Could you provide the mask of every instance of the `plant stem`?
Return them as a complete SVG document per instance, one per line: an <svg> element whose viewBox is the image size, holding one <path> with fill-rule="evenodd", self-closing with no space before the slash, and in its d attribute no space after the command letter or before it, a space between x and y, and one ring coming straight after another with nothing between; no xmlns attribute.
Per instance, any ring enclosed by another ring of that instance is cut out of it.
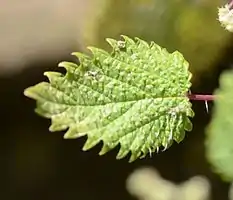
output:
<svg viewBox="0 0 233 200"><path fill-rule="evenodd" d="M228 4L230 9L232 9L233 7L233 0L229 0L229 3Z"/></svg>
<svg viewBox="0 0 233 200"><path fill-rule="evenodd" d="M188 94L187 96L190 100L199 101L212 101L216 98L215 97L214 95L208 95L194 94Z"/></svg>

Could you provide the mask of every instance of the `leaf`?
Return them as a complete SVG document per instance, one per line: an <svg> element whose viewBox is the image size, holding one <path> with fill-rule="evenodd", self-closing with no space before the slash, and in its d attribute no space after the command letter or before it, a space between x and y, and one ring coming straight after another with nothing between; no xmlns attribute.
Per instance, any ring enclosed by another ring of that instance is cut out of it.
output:
<svg viewBox="0 0 233 200"><path fill-rule="evenodd" d="M215 108L214 108L212 120L207 130L206 147L206 154L209 161L213 167L214 171L222 176L223 180L229 181L233 181L233 120L232 122L233 116L233 95L232 91L233 85L233 71L225 72L221 75L220 80L220 89L216 90L215 94L217 97L215 101Z"/></svg>
<svg viewBox="0 0 233 200"><path fill-rule="evenodd" d="M103 147L99 154L104 154L115 147L120 143L121 147L116 159L124 158L131 150L130 161L144 157L149 153L155 152L162 146L166 149L171 145L173 140L180 142L185 137L185 130L189 131L193 128L189 118L194 115L189 100L186 95L191 85L190 80L192 75L188 70L188 64L179 52L175 52L170 54L164 49L154 43L149 44L138 38L133 40L126 36L122 36L124 40L118 41L111 39L106 39L113 49L112 53L93 47L89 47L93 55L93 57L78 53L72 53L80 59L80 65L67 62L63 62L58 65L67 69L66 75L55 72L46 72L45 74L49 79L50 83L44 82L40 83L25 90L25 95L37 101L37 113L53 120L49 131L59 131L68 129L63 138L78 138L87 134L88 138L82 150L87 150L91 148L101 141L103 141Z"/></svg>

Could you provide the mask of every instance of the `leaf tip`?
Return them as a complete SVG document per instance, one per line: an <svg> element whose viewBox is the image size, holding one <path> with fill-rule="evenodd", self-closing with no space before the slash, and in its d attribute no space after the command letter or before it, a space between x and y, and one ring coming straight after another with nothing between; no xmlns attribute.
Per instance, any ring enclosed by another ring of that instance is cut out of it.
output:
<svg viewBox="0 0 233 200"><path fill-rule="evenodd" d="M32 99L37 99L36 95L37 96L36 94L35 96L35 87L37 86L31 86L27 88L23 91L24 96L25 96Z"/></svg>

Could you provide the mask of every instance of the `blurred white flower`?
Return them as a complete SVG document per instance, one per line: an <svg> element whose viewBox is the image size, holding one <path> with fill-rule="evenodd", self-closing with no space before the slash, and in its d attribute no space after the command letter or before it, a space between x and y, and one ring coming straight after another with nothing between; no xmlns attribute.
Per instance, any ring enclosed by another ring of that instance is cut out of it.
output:
<svg viewBox="0 0 233 200"><path fill-rule="evenodd" d="M233 32L233 10L232 8L233 4L233 0L230 4L226 4L225 6L218 9L218 19L223 27L227 30L231 32Z"/></svg>
<svg viewBox="0 0 233 200"><path fill-rule="evenodd" d="M176 199L181 200L210 200L210 193L211 187L209 182L207 178L200 176L195 176L179 184L174 183L161 177L159 173L156 169L149 167L145 167L136 170L128 177L126 183L126 187L129 193L140 200L172 200Z"/></svg>

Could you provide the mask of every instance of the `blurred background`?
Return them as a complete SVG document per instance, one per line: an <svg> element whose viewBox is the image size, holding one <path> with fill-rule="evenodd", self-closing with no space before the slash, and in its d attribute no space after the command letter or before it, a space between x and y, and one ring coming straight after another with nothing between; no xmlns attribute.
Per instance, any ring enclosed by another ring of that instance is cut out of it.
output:
<svg viewBox="0 0 233 200"><path fill-rule="evenodd" d="M80 151L86 138L75 140L63 140L63 132L51 133L47 130L51 122L38 116L32 111L35 107L35 102L23 96L23 90L28 87L44 80L43 72L50 70L61 71L57 67L58 63L64 60L71 61L75 60L69 53L76 51L86 51L86 46L94 45L103 48L108 49L105 37L112 37L118 40L122 34L132 37L139 37L147 41L153 41L171 51L179 50L190 63L190 69L193 74L192 85L192 92L211 94L218 85L218 79L221 72L228 68L232 68L233 58L233 35L225 31L217 21L217 7L224 5L227 1L221 0L59 0L54 1L50 0L20 0L0 0L0 90L1 120L0 151L1 157L0 174L1 180L0 199L12 200L17 199L32 200L82 200L127 200L131 199L152 200L172 200L181 199L205 200L209 199L218 200L228 199L229 185L221 181L217 175L213 174L205 156L204 140L206 127L210 120L213 103L208 104L211 112L207 113L203 102L193 102L193 108L196 114L193 120L194 130L186 135L186 139L179 145L175 144L168 150L148 158L129 164L126 159L118 161L115 158L118 148L103 156L97 156L102 144L87 152Z"/></svg>

